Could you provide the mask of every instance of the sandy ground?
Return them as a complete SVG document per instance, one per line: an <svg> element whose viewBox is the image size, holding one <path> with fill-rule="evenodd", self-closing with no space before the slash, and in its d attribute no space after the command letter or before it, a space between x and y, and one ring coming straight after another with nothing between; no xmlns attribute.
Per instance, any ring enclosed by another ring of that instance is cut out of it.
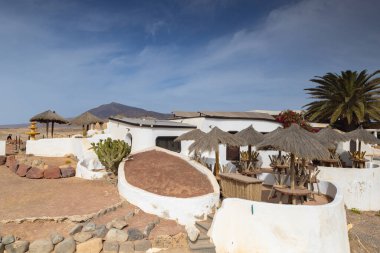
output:
<svg viewBox="0 0 380 253"><path fill-rule="evenodd" d="M56 138L69 137L76 134L82 134L82 127L63 125L58 125L58 127L55 123L54 130L54 137ZM8 134L12 134L12 138L15 140L16 136L21 137L21 140L25 141L28 139L28 135L25 133L29 131L30 130L26 127L23 127L19 128L0 128L0 140L6 140L8 135ZM46 137L46 128L45 124L41 124L43 125L38 125L38 129L36 131L41 133L35 137L37 138L35 139L40 139ZM49 138L51 138L50 133L51 135L51 130L49 127Z"/></svg>
<svg viewBox="0 0 380 253"><path fill-rule="evenodd" d="M30 179L19 177L4 166L0 166L0 204L1 202L0 215L0 219L13 219L25 217L52 216L73 215L93 213L105 207L119 202L120 198L116 188L112 185L104 181L90 181L73 177L74 178L48 179Z"/></svg>
<svg viewBox="0 0 380 253"><path fill-rule="evenodd" d="M166 196L185 197L183 198L198 196L210 193L213 191L211 184L205 175L199 172L188 163L181 159L163 152L157 151L147 151L133 156L133 160L130 160L125 163L125 173L127 181L131 184L144 190Z"/></svg>

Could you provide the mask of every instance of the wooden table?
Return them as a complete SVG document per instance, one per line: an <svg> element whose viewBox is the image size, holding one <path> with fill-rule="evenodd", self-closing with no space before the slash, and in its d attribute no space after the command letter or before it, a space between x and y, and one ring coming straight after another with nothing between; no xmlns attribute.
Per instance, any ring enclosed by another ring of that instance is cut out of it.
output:
<svg viewBox="0 0 380 253"><path fill-rule="evenodd" d="M320 160L322 166L331 167L340 167L340 160L338 159L322 159L324 160Z"/></svg>
<svg viewBox="0 0 380 253"><path fill-rule="evenodd" d="M365 166L365 162L368 160L360 160L354 159L350 159L352 162L352 168L364 168Z"/></svg>
<svg viewBox="0 0 380 253"><path fill-rule="evenodd" d="M287 165L277 165L273 167L273 172L275 181L271 190L268 196L268 199L270 199L273 195L275 193L274 188L275 186L280 187L284 187L289 177L289 176L286 172L287 169L289 169L289 166Z"/></svg>
<svg viewBox="0 0 380 253"><path fill-rule="evenodd" d="M274 190L280 194L280 202L278 203L282 204L282 199L283 195L285 195L289 197L288 203L291 202L289 203L293 202L294 205L295 203L295 198L299 198L301 202L302 205L304 201L304 198L312 192L306 188L302 187L303 188L296 188L293 190L290 189L290 187L282 187L274 186Z"/></svg>
<svg viewBox="0 0 380 253"><path fill-rule="evenodd" d="M221 173L219 174L222 193L224 197L239 198L257 201L261 201L262 183L263 181L236 173Z"/></svg>

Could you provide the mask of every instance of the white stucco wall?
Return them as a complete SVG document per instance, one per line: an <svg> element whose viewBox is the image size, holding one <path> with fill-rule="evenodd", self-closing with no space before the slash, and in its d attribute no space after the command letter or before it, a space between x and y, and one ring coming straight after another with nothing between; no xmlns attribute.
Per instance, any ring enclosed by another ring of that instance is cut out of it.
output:
<svg viewBox="0 0 380 253"><path fill-rule="evenodd" d="M5 156L6 154L6 141L0 141L0 156Z"/></svg>
<svg viewBox="0 0 380 253"><path fill-rule="evenodd" d="M104 167L97 158L86 158L81 160L77 163L76 174L75 176L81 178L89 180L93 180L100 179L109 174L105 171Z"/></svg>
<svg viewBox="0 0 380 253"><path fill-rule="evenodd" d="M219 186L215 178L209 170L201 165L180 154L156 147L151 147L142 151L156 150L168 153L168 154L176 156L188 162L197 170L201 173L206 175L210 182L213 188L213 193L195 197L187 198L182 198L163 196L152 193L136 187L128 183L125 178L124 167L125 162L122 162L119 167L118 176L118 186L119 194L129 202L139 207L145 212L153 214L168 219L176 220L179 224L186 225L190 225L194 224L196 220L212 212L213 208L217 206L219 202L219 197L220 191Z"/></svg>
<svg viewBox="0 0 380 253"><path fill-rule="evenodd" d="M378 168L359 169L355 168L343 168L325 167L319 166L320 172L318 176L318 179L332 182L341 190L344 197L344 201L348 209L355 208L365 211L376 211L380 210L380 167Z"/></svg>
<svg viewBox="0 0 380 253"><path fill-rule="evenodd" d="M321 182L320 187L322 192L336 197L331 203L324 205L316 206L275 204L232 198L225 199L215 215L209 234L216 247L216 252L221 253L239 253L243 252L258 253L293 253L297 252L318 253L332 252L337 253L346 253L350 252L347 230L346 217L342 195L333 184L326 182Z"/></svg>

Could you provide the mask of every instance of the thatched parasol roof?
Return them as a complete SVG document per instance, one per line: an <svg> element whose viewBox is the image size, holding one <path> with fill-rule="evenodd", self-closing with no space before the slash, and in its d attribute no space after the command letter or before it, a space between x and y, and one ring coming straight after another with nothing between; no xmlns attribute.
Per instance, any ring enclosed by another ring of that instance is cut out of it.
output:
<svg viewBox="0 0 380 253"><path fill-rule="evenodd" d="M240 146L240 143L244 142L238 137L237 137L232 134L225 132L221 130L217 127L214 127L211 131L207 133L202 137L196 140L195 141L195 142L190 145L189 150L190 152L194 151L198 152L209 151L209 152L218 150L219 144L228 144L234 146Z"/></svg>
<svg viewBox="0 0 380 253"><path fill-rule="evenodd" d="M328 148L335 148L335 145L339 142L344 142L349 140L349 138L347 138L347 136L341 133L336 130L329 127L325 127L327 128L324 128L317 133L315 134L317 138L322 144Z"/></svg>
<svg viewBox="0 0 380 253"><path fill-rule="evenodd" d="M54 111L49 110L44 112L43 112L34 116L29 120L31 121L35 121L44 123L53 122L61 124L65 124L69 122L68 121Z"/></svg>
<svg viewBox="0 0 380 253"><path fill-rule="evenodd" d="M179 141L197 140L199 138L203 137L206 133L202 131L199 129L194 129L190 131L183 134L175 139L174 141L178 142Z"/></svg>
<svg viewBox="0 0 380 253"><path fill-rule="evenodd" d="M264 137L264 139L269 138L274 135L278 133L284 129L280 127L279 127L277 128L271 132L269 132L263 135Z"/></svg>
<svg viewBox="0 0 380 253"><path fill-rule="evenodd" d="M369 132L361 128L359 128L357 129L352 131L345 134L345 136L348 140L352 140L356 141L358 140L363 142L366 144L380 144L380 141L373 135Z"/></svg>
<svg viewBox="0 0 380 253"><path fill-rule="evenodd" d="M246 128L242 130L234 135L238 137L244 142L240 143L241 146L245 146L250 145L254 146L260 142L264 139L264 135L261 133L257 131L251 125Z"/></svg>
<svg viewBox="0 0 380 253"><path fill-rule="evenodd" d="M70 121L70 124L79 125L87 125L99 123L103 123L104 121L96 116L89 112L86 112L76 117Z"/></svg>
<svg viewBox="0 0 380 253"><path fill-rule="evenodd" d="M330 154L327 148L323 146L320 142L313 138L312 134L307 131L303 129L297 124L293 124L288 128L278 131L270 136L266 136L262 142L257 145L257 148L260 149L267 147L273 147L279 150L292 153L298 157L310 159L328 159Z"/></svg>

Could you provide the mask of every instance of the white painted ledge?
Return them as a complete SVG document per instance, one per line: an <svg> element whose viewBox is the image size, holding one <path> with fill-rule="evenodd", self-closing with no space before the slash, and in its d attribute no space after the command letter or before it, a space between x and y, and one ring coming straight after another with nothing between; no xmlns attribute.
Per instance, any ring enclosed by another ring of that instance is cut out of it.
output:
<svg viewBox="0 0 380 253"><path fill-rule="evenodd" d="M325 167L319 166L320 172L318 176L320 180L328 181L333 183L341 190L344 197L344 201L348 209L355 208L365 211L376 211L380 210L380 167L376 168L367 168L363 169L351 168L345 168ZM374 163L378 163L378 161L373 161Z"/></svg>
<svg viewBox="0 0 380 253"><path fill-rule="evenodd" d="M125 162L123 162L119 165L118 174L118 186L119 194L129 202L141 208L144 212L153 214L163 218L174 220L183 225L191 225L195 223L195 221L202 219L208 214L212 212L213 208L218 205L220 192L219 186L213 174L205 167L194 161L191 161L188 157L157 147L152 147L138 152L138 153L153 150L161 151L180 158L188 162L196 169L203 174L206 175L213 188L213 193L195 197L185 198L169 197L156 194L143 190L128 183L125 178L124 168Z"/></svg>
<svg viewBox="0 0 380 253"><path fill-rule="evenodd" d="M349 253L349 245L346 221L346 215L343 200L343 196L335 186L328 182L320 182L321 193L326 193L335 198L332 202L324 205L316 206L294 205L284 205L252 201L234 198L229 198L225 199L215 215L209 234L216 247L216 252L221 253L238 253L242 252L259 253L276 253L280 252L285 253L303 252L314 253L323 253L327 252L342 253Z"/></svg>

